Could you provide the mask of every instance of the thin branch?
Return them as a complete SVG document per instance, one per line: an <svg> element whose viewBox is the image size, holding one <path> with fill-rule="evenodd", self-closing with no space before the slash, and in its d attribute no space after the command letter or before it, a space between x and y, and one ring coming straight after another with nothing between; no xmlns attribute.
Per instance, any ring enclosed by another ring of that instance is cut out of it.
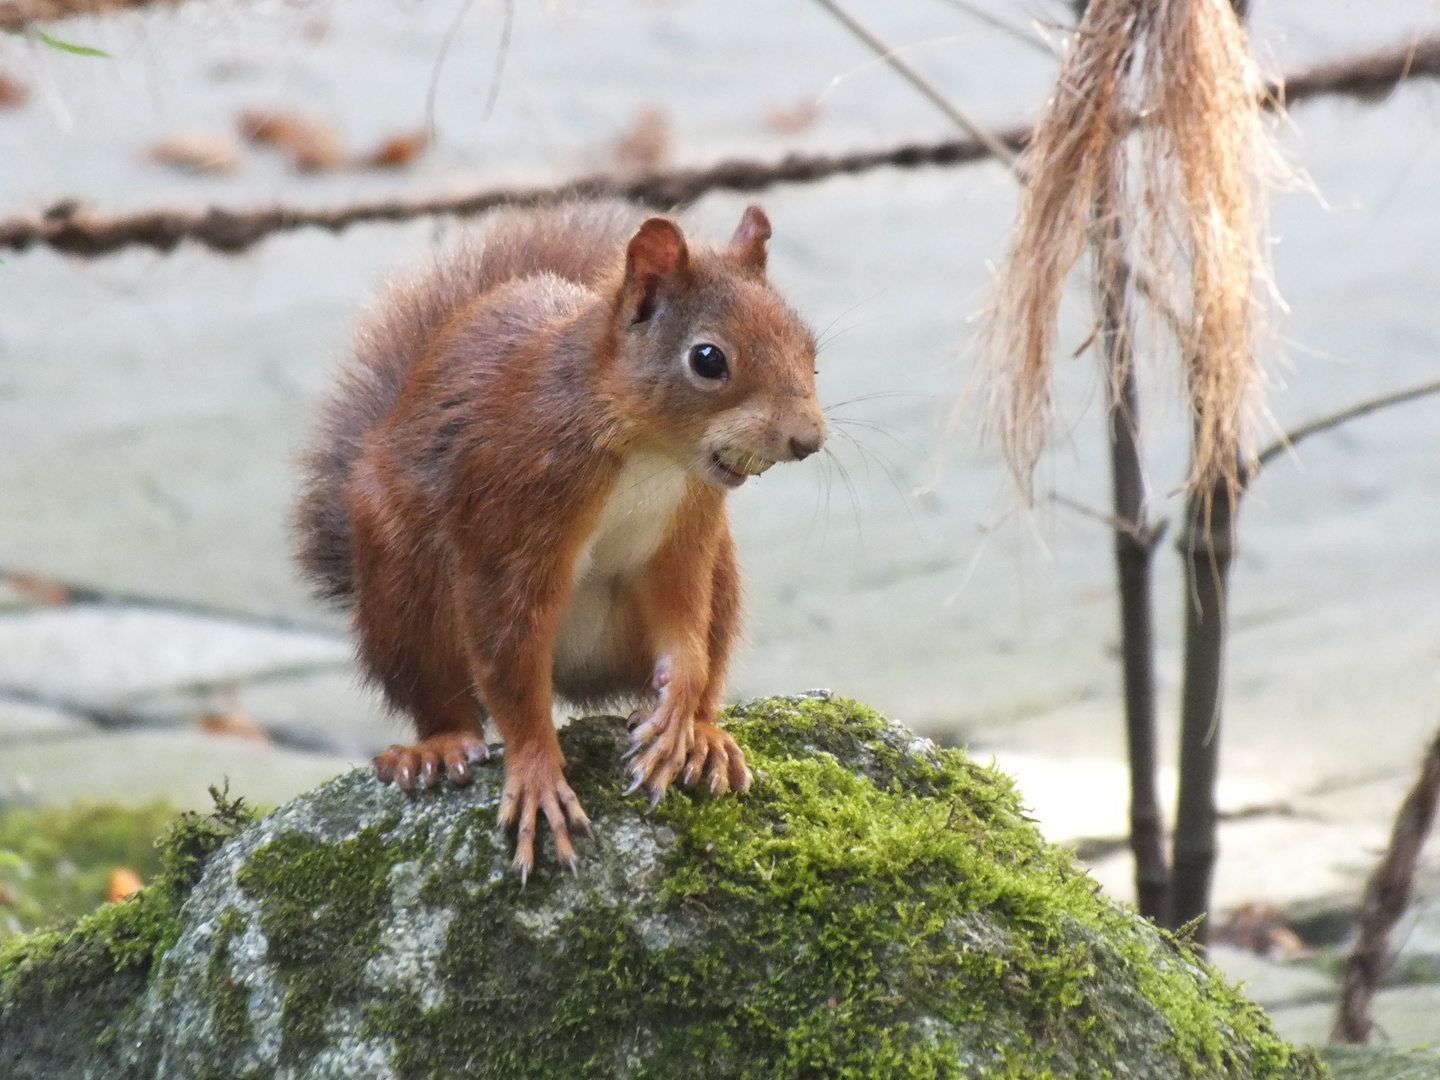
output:
<svg viewBox="0 0 1440 1080"><path fill-rule="evenodd" d="M245 250L269 235L313 226L337 232L359 223L405 221L425 216L474 216L500 205L535 205L579 198L617 197L664 210L687 204L712 191L757 192L779 184L812 182L879 169L969 165L995 156L987 143L971 137L831 155L791 154L777 162L730 159L708 168L667 170L624 179L606 173L584 177L560 185L485 189L454 195L409 199L399 198L327 209L280 206L246 211L215 207L193 210L171 208L110 216L85 210L75 199L62 200L43 213L0 220L0 250L24 251L37 245L91 258L134 246L170 251L187 239L227 254ZM1440 36L1404 47L1365 54L1304 70L1271 85L1265 93L1272 106L1283 97L1289 104L1329 93L1373 98L1381 89L1409 79L1440 77ZM1029 125L990 133L1014 155L1029 143Z"/></svg>
<svg viewBox="0 0 1440 1080"><path fill-rule="evenodd" d="M1388 965L1388 935L1410 902L1419 853L1432 827L1440 799L1440 732L1427 749L1418 778L1399 809L1388 849L1367 882L1362 900L1355 946L1346 962L1341 995L1331 1042L1364 1043L1372 1029L1371 1006L1379 978Z"/></svg>
<svg viewBox="0 0 1440 1080"><path fill-rule="evenodd" d="M1329 415L1318 418L1287 433L1260 451L1248 468L1248 478L1253 478L1263 467L1307 437L1339 426L1349 421L1388 407L1404 403L1433 394L1440 393L1440 380L1435 380L1404 390L1366 400Z"/></svg>
<svg viewBox="0 0 1440 1080"><path fill-rule="evenodd" d="M1338 95L1369 101L1383 100L1402 82L1415 79L1440 77L1440 37L1427 37L1372 52L1320 63L1271 83L1267 89L1270 96L1288 106L1314 97Z"/></svg>
<svg viewBox="0 0 1440 1080"><path fill-rule="evenodd" d="M1141 527L1118 516L1056 492L1051 492L1049 497L1054 502L1080 515L1102 523L1115 532L1129 536L1146 549L1151 549L1159 543L1169 528L1169 519L1165 517Z"/></svg>
<svg viewBox="0 0 1440 1080"><path fill-rule="evenodd" d="M215 207L201 210L163 209L124 215L107 215L90 212L73 200L62 201L41 214L0 220L0 248L21 251L39 245L82 256L99 256L137 245L169 252L186 239L228 254L245 250L269 235L313 226L338 233L352 225L373 222L396 222L437 215L474 216L501 205L528 206L591 198L619 198L662 210L684 205L711 191L755 192L783 183L804 183L886 167L905 168L951 165L989 159L991 151L975 139L957 139L934 143L909 143L885 149L838 154L791 154L777 162L729 160L708 168L664 170L627 178L607 173L587 176L560 185L494 188L459 194L352 204L332 209L277 206L243 212ZM998 139L1017 149L1024 145L1029 128L1014 128L998 133Z"/></svg>
<svg viewBox="0 0 1440 1080"><path fill-rule="evenodd" d="M0 0L0 31L17 33L39 24L52 22L83 15L100 15L147 7L174 6L183 0Z"/></svg>
<svg viewBox="0 0 1440 1080"><path fill-rule="evenodd" d="M435 119L435 105L438 93L439 83L447 55L474 0L462 0L443 37L433 63L427 88L425 111L425 129L430 143L437 143L437 131Z"/></svg>
<svg viewBox="0 0 1440 1080"><path fill-rule="evenodd" d="M1003 140L950 100L934 83L900 56L897 50L890 46L857 20L834 0L814 0L823 8L873 51L878 57L906 80L958 126L987 149L989 154L1019 174L1018 153Z"/></svg>
<svg viewBox="0 0 1440 1080"><path fill-rule="evenodd" d="M482 115L481 121L482 125L489 120L495 108L510 47L515 15L515 0L504 0L504 14L501 35L497 50L495 66Z"/></svg>
<svg viewBox="0 0 1440 1080"><path fill-rule="evenodd" d="M1059 51L1053 42L1049 41L1038 29L1023 27L993 14L967 0L943 0L941 1L1000 31L1028 46L1042 51L1053 58L1059 55ZM1073 31L1074 27L1066 26L1066 31Z"/></svg>

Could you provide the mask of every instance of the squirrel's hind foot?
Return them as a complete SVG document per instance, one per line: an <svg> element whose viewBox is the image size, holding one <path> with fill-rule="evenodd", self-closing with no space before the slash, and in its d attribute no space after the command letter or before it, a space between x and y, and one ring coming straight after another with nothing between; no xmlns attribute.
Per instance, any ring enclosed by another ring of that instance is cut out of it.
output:
<svg viewBox="0 0 1440 1080"><path fill-rule="evenodd" d="M377 778L384 783L394 782L407 793L413 792L418 784L430 789L438 783L442 772L457 786L464 786L470 780L470 765L487 761L490 751L484 740L475 734L451 732L426 738L414 746L395 744L373 759L372 768Z"/></svg>

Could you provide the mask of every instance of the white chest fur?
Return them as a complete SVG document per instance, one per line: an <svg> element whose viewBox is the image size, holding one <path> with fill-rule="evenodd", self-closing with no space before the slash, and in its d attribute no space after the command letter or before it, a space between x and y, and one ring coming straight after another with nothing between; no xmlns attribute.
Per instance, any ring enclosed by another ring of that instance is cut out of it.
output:
<svg viewBox="0 0 1440 1080"><path fill-rule="evenodd" d="M554 653L554 674L557 688L566 696L573 696L567 687L582 687L603 680L616 667L619 642L615 624L618 585L625 579L638 574L654 555L665 538L686 489L687 473L673 458L646 454L633 457L624 467L590 536L585 540L574 563L574 594L561 622Z"/></svg>
<svg viewBox="0 0 1440 1080"><path fill-rule="evenodd" d="M578 587L590 580L620 578L634 574L648 562L663 541L686 489L687 473L673 458L656 454L638 454L626 463L602 511L596 526L579 551L574 566L574 579Z"/></svg>

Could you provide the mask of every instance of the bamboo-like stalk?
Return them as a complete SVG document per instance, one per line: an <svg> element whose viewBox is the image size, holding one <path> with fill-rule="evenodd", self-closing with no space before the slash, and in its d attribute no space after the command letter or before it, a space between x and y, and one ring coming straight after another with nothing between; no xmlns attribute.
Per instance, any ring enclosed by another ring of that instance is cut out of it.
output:
<svg viewBox="0 0 1440 1080"><path fill-rule="evenodd" d="M1100 342L1105 356L1108 422L1112 475L1114 552L1117 566L1124 698L1130 785L1130 844L1134 858L1137 906L1141 914L1160 923L1168 915L1170 876L1165 849L1165 831L1157 793L1157 763L1151 570L1158 533L1148 522L1139 442L1137 381L1133 354L1134 328L1129 302L1129 281L1125 261L1106 257L1107 248L1123 249L1123 234L1118 220L1108 224L1111 244L1097 244L1097 288L1101 317ZM1102 219L1098 228L1108 230Z"/></svg>
<svg viewBox="0 0 1440 1080"><path fill-rule="evenodd" d="M1234 502L1239 490L1219 477L1208 491L1192 491L1187 500L1186 527L1177 542L1183 560L1185 597L1184 666L1182 679L1179 794L1172 854L1171 904L1168 922L1172 929L1195 923L1192 940L1202 948L1209 939L1209 899L1217 849L1216 829L1218 818L1216 796L1220 740L1224 650L1226 641L1229 573L1235 551Z"/></svg>

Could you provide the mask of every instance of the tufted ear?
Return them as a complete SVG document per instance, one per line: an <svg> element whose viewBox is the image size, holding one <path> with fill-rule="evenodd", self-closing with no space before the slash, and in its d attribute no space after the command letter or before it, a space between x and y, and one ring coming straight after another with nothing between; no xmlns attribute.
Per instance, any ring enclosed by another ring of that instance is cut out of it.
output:
<svg viewBox="0 0 1440 1080"><path fill-rule="evenodd" d="M622 291L622 303L627 309L628 323L646 322L655 312L662 289L666 286L681 283L689 274L689 253L683 234L677 224L668 218L653 217L643 222L627 246L625 282Z"/></svg>
<svg viewBox="0 0 1440 1080"><path fill-rule="evenodd" d="M757 205L750 205L745 210L729 245L730 250L746 268L761 275L765 272L767 260L766 243L772 234L771 224L765 212Z"/></svg>

